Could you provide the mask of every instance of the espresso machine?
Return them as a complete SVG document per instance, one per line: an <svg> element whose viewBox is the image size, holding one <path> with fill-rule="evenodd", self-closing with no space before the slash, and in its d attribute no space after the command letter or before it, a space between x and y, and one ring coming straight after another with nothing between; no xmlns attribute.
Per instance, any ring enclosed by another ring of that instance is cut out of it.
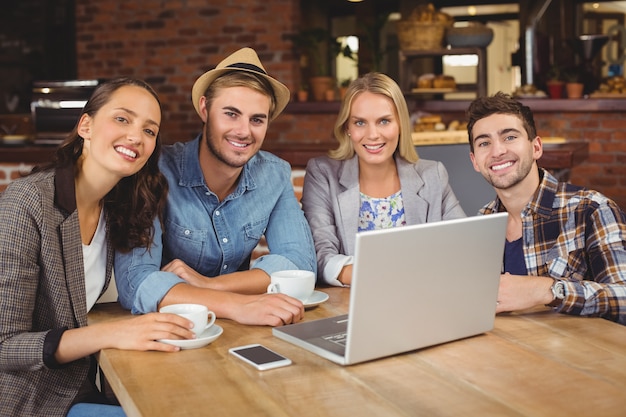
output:
<svg viewBox="0 0 626 417"><path fill-rule="evenodd" d="M57 145L63 141L72 130L79 118L85 104L96 87L102 80L92 79L94 80L69 80L35 81L33 85L31 107L32 118L36 129L35 145Z"/></svg>

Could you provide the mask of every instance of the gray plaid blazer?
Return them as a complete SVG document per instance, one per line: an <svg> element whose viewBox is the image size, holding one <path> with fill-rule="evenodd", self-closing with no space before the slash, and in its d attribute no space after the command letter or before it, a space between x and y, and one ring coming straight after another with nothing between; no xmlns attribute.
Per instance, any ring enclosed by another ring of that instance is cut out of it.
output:
<svg viewBox="0 0 626 417"><path fill-rule="evenodd" d="M82 249L74 187L73 166L62 170L37 173L15 181L0 195L0 416L65 416L81 387L88 378L90 358L84 358L56 369L48 368L43 362L44 342L50 329L75 328L87 325L86 294ZM114 254L109 242L106 271L106 288L110 281Z"/></svg>

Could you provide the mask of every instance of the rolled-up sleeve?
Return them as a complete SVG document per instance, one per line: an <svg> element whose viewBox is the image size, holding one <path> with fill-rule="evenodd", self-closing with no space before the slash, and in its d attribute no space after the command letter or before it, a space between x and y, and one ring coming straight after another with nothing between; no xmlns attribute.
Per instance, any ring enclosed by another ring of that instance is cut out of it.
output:
<svg viewBox="0 0 626 417"><path fill-rule="evenodd" d="M160 271L162 255L162 229L157 218L154 225L154 236L150 250L142 247L134 249L126 253L116 252L115 261L115 278L119 297L119 301L124 308L130 309L133 314L142 314L157 311L158 304L173 286L186 281L171 272Z"/></svg>

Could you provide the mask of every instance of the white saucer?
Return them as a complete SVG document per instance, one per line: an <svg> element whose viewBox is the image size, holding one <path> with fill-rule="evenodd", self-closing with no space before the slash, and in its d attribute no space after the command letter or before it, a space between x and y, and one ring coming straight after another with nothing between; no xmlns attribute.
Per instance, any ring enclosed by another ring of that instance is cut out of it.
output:
<svg viewBox="0 0 626 417"><path fill-rule="evenodd" d="M316 306L328 300L330 296L326 293L319 291L314 291L312 295L304 302L304 307L307 308L311 308Z"/></svg>
<svg viewBox="0 0 626 417"><path fill-rule="evenodd" d="M168 339L159 339L160 342L169 344L177 346L183 349L193 349L203 347L209 344L218 338L223 332L223 328L218 325L214 325L200 334L197 338L193 339L180 340Z"/></svg>

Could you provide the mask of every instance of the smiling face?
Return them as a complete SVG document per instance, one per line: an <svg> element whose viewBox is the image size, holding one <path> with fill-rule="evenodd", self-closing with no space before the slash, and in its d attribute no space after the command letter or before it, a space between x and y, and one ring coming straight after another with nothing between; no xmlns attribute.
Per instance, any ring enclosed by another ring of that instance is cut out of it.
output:
<svg viewBox="0 0 626 417"><path fill-rule="evenodd" d="M83 167L88 170L96 170L98 175L104 171L112 173L118 179L135 174L144 166L154 151L161 120L161 112L159 104L153 95L141 87L130 85L125 85L114 91L106 103L91 116L87 114L82 115L78 125L77 131L84 140L83 151Z"/></svg>
<svg viewBox="0 0 626 417"><path fill-rule="evenodd" d="M241 168L260 150L267 132L271 100L269 96L247 87L238 86L219 89L213 98L208 109L206 97L200 98L200 108L205 123L204 136L208 150L208 157L222 164L232 168Z"/></svg>
<svg viewBox="0 0 626 417"><path fill-rule="evenodd" d="M482 174L485 179L495 188L501 190L507 190L525 182L535 181L529 174L531 170L536 169L536 161L542 156L542 146L540 137L529 139L522 122L518 117L510 114L500 114L496 113L476 121L472 129L474 149L470 156L474 169Z"/></svg>
<svg viewBox="0 0 626 417"><path fill-rule="evenodd" d="M400 126L397 111L392 100L384 95L372 93L366 91L354 97L346 125L346 129L358 158L360 164L370 164L374 165L388 162L392 159L398 145L400 132Z"/></svg>

